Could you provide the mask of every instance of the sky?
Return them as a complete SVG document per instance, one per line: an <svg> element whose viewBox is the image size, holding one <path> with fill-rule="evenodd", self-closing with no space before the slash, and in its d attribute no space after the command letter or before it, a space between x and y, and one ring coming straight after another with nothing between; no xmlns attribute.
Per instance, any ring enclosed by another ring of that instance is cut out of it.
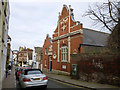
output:
<svg viewBox="0 0 120 90"><path fill-rule="evenodd" d="M84 28L90 28L96 30L100 30L100 28L98 27L93 27L92 22L89 18L90 17L83 17L83 15L88 8L88 6L99 2L100 3L106 1L106 0L98 0L83 0L85 1L79 0L10 0L10 13L9 30L9 34L12 39L11 44L12 51L13 50L18 50L20 46L25 46L28 48L41 47L43 46L45 38L48 33L52 39L52 35L57 27L58 13L62 11L63 4L66 4L67 6L72 5L70 6L74 9L73 14L74 12L74 17L76 21L79 21L84 24L83 25Z"/></svg>

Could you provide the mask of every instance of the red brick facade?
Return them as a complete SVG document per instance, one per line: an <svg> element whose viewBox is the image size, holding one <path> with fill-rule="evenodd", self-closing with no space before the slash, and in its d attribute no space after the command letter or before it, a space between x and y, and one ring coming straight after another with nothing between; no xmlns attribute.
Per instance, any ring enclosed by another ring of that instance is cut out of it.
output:
<svg viewBox="0 0 120 90"><path fill-rule="evenodd" d="M49 48L51 45L51 40L48 34L47 34L46 38L44 42L43 49L43 63L42 61L43 65L43 68L49 69L50 68L49 61L49 55L48 54ZM45 52L45 50L46 50L46 51Z"/></svg>
<svg viewBox="0 0 120 90"><path fill-rule="evenodd" d="M24 50L19 51L18 55L18 59L19 63L20 61L24 62L29 63L29 60L33 60L32 55L33 57L33 50L28 48L26 49L22 49Z"/></svg>
<svg viewBox="0 0 120 90"><path fill-rule="evenodd" d="M27 52L26 51L22 52L24 51L20 51L18 55L18 61L26 61L27 63Z"/></svg>
<svg viewBox="0 0 120 90"><path fill-rule="evenodd" d="M77 21L74 20L73 11L73 10L70 5L69 8L65 5L63 5L63 8L61 14L59 12L59 18L57 23L57 27L55 31L54 32L52 41L53 43L52 42L53 46L53 50L52 52L53 56L52 63L52 68L53 70L57 70L64 71L70 73L70 63L71 59L70 58L70 54L73 54L78 52L79 43L80 44L82 44L82 24ZM63 50L68 50L66 51L65 52L67 54L67 58L62 52L63 52L65 51ZM63 49L63 47L67 48L67 49ZM65 58L65 60L63 59L62 61L62 58Z"/></svg>

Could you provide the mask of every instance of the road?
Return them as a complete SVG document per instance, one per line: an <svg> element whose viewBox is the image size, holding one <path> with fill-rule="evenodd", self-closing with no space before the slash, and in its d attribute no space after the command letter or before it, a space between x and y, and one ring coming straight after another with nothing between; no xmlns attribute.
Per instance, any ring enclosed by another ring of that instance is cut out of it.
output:
<svg viewBox="0 0 120 90"><path fill-rule="evenodd" d="M80 88L82 87L75 86L62 82L56 80L50 79L49 79L47 88ZM21 88L20 83L19 85L19 81L16 80L15 84L16 82L16 88Z"/></svg>

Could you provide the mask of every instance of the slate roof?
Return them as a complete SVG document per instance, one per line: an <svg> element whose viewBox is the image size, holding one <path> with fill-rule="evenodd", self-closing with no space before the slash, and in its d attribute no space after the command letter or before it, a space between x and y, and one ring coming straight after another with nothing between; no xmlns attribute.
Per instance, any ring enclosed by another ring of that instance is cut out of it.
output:
<svg viewBox="0 0 120 90"><path fill-rule="evenodd" d="M107 44L107 40L109 35L109 33L99 32L101 31L96 31L91 29L85 28L83 28L83 44L93 45L104 46Z"/></svg>

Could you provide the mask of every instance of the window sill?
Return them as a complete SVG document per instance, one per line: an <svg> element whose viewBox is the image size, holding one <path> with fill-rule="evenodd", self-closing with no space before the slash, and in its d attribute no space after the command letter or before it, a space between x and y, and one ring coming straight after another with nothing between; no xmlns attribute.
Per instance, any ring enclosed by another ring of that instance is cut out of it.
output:
<svg viewBox="0 0 120 90"><path fill-rule="evenodd" d="M61 60L61 62L66 62L67 63L69 61L65 60Z"/></svg>

